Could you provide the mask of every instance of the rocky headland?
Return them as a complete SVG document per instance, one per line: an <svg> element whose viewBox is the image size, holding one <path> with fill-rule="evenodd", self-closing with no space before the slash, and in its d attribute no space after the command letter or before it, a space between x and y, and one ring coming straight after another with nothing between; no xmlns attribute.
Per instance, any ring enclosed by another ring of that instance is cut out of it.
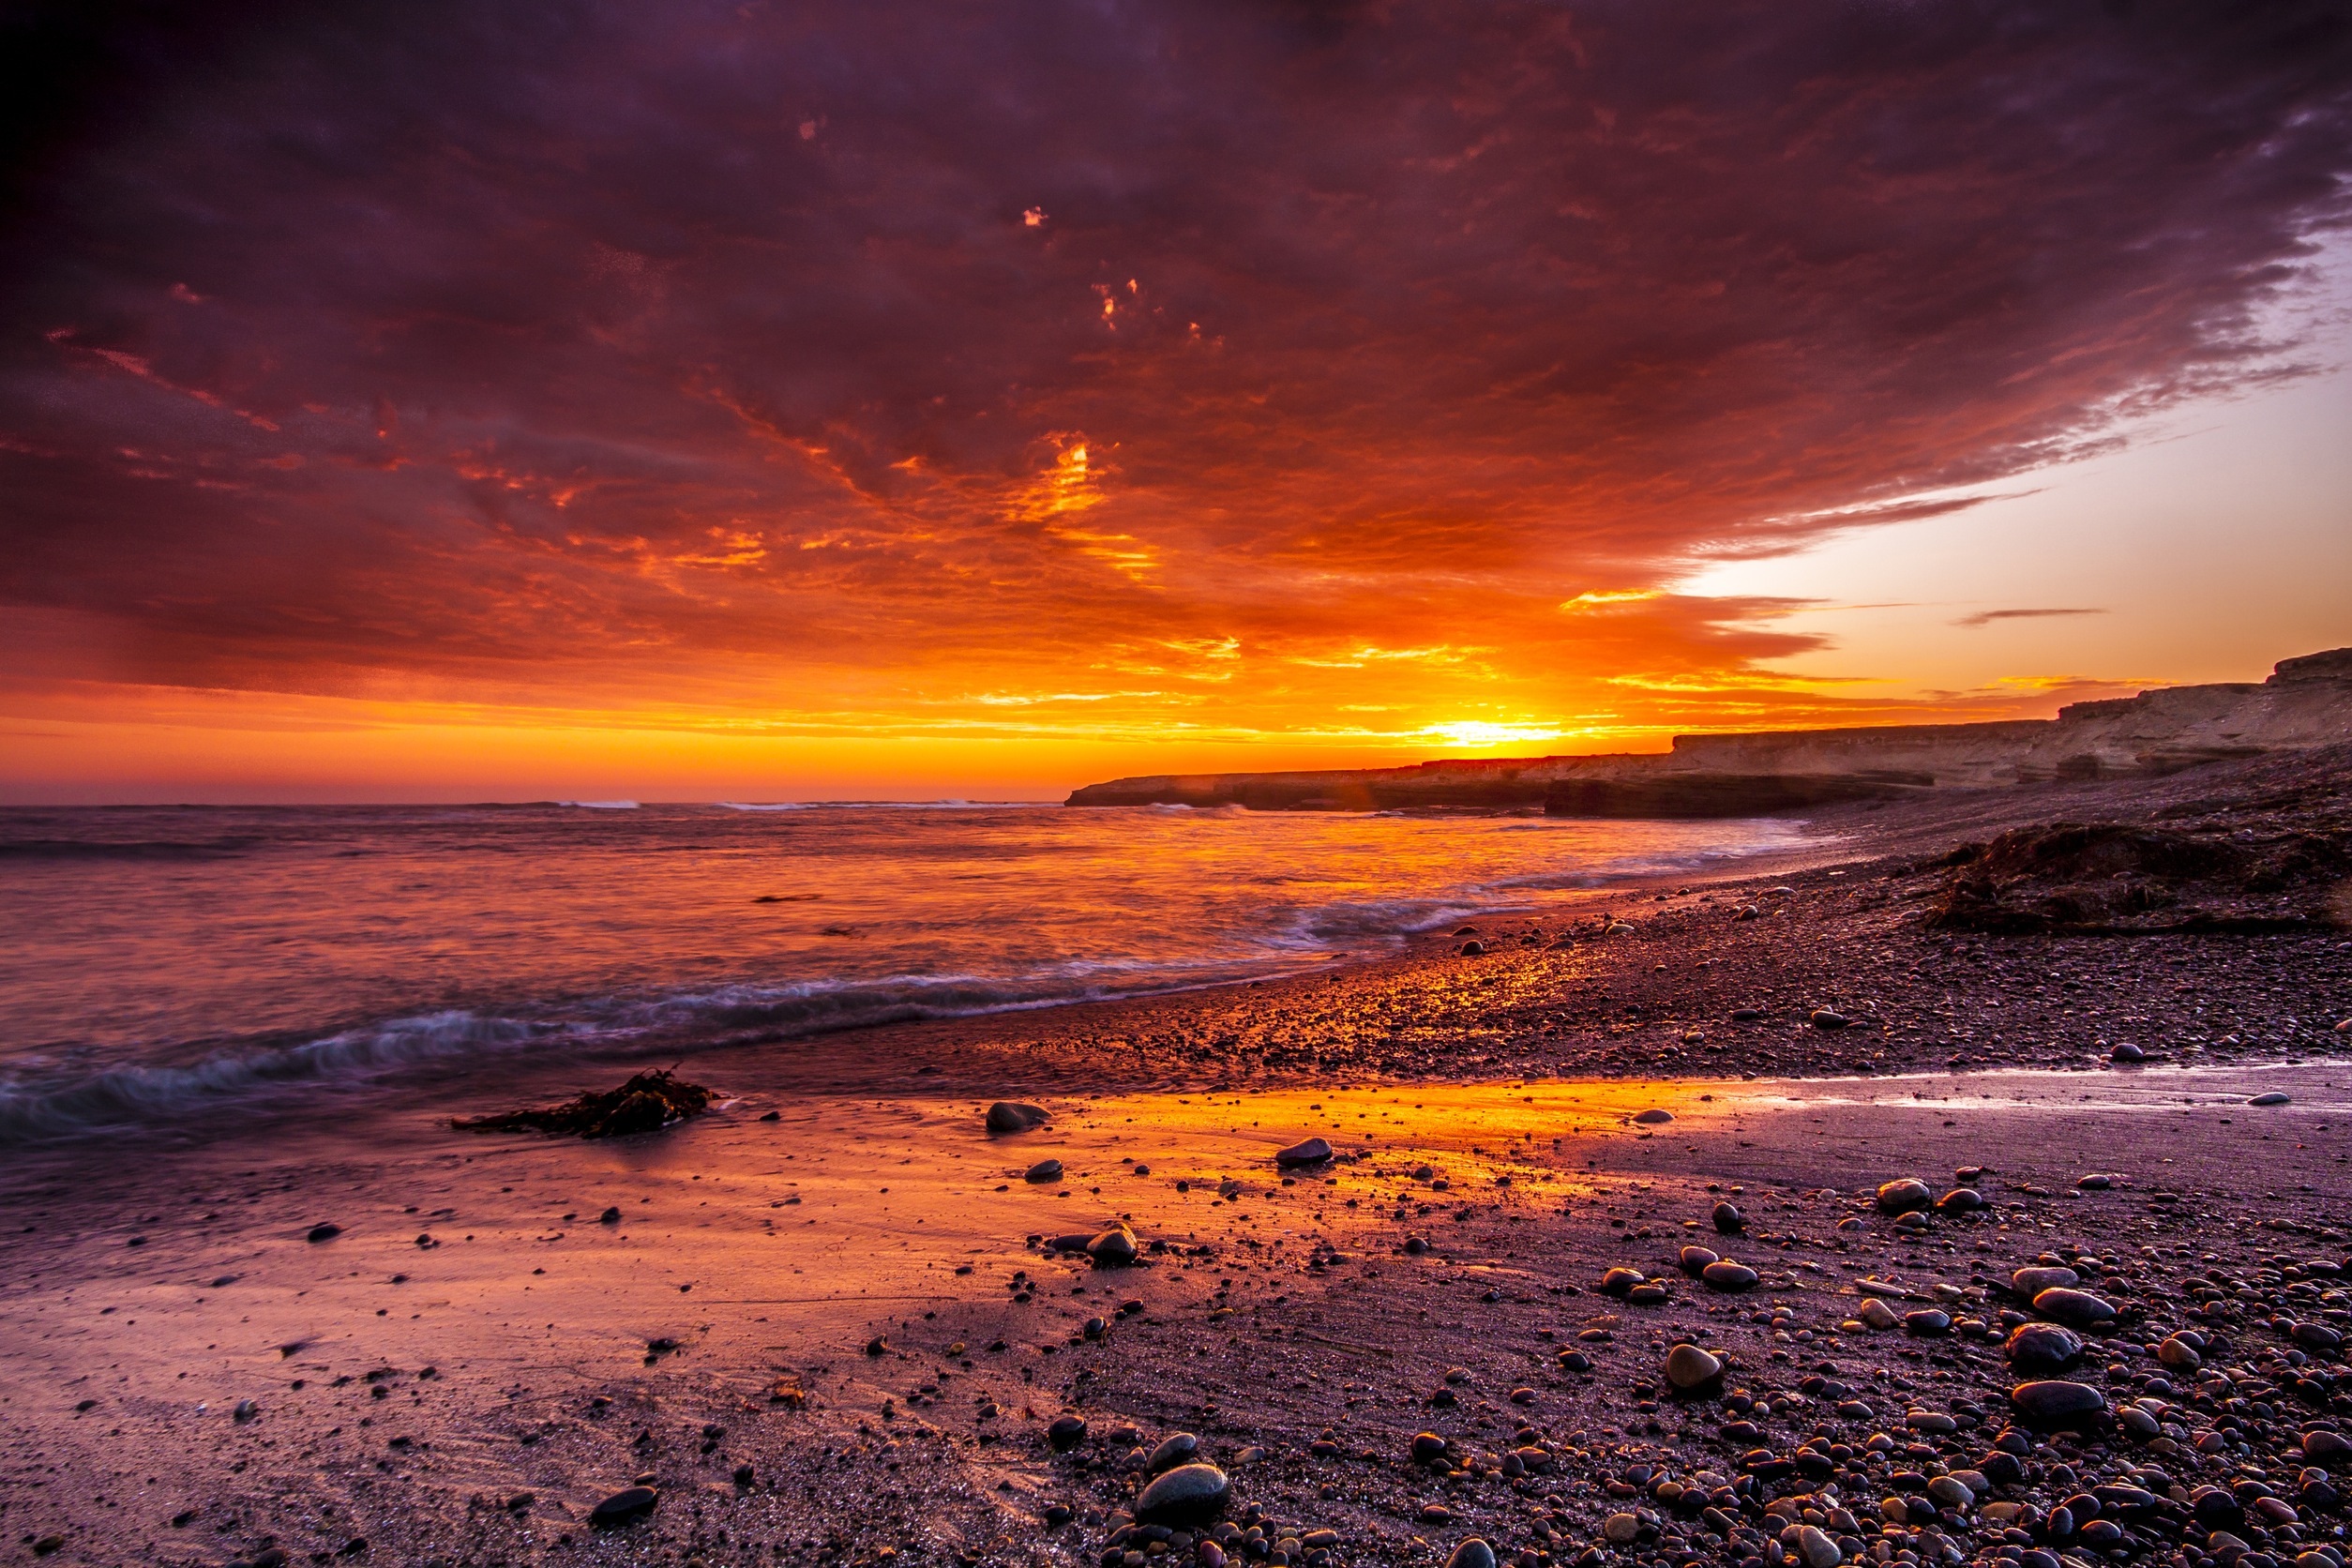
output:
<svg viewBox="0 0 2352 1568"><path fill-rule="evenodd" d="M1141 776L1086 786L1067 797L1069 807L1173 805L1276 810L1541 809L1561 816L1683 818L1790 814L1853 801L1892 799L1932 791L1985 790L2028 783L2155 776L2207 763L2352 741L2352 648L2280 661L2267 682L2159 687L2130 698L2072 703L2053 719L1676 736L1668 753L1435 761L1401 768Z"/></svg>

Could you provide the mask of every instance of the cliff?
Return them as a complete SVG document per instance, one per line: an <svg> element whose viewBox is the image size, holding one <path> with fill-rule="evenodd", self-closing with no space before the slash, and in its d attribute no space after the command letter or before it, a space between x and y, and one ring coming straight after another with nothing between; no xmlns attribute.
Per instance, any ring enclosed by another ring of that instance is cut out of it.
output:
<svg viewBox="0 0 2352 1568"><path fill-rule="evenodd" d="M1402 768L1143 776L1082 787L1066 799L1072 807L1173 805L1295 810L1544 807L1550 815L1614 817L1700 817L1786 813L1847 801L1953 788L1990 788L2043 780L2156 776L2211 761L2352 741L2352 648L2283 660L2266 682L2156 688L2131 698L2072 704L2054 719L1676 736L1668 753L1433 761Z"/></svg>

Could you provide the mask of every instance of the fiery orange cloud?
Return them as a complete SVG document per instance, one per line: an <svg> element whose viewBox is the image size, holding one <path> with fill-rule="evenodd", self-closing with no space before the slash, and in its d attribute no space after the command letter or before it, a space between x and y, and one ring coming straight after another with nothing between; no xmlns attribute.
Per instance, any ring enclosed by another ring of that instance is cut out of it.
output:
<svg viewBox="0 0 2352 1568"><path fill-rule="evenodd" d="M882 746L907 779L1063 782L1101 770L1660 745L1675 730L2047 712L2051 695L2021 685L1925 698L1773 671L1825 641L1781 619L1794 601L1681 592L1698 566L1965 509L1993 483L2114 445L2146 411L2301 373L2274 320L2352 189L2352 37L2324 3L2060 8L1347 3L999 8L896 3L527 7L493 4L208 10L202 26L103 8L31 8L14 41L46 71L8 174L0 381L0 581L12 792L250 775L325 789L342 736L411 732L410 752L350 742L421 791L531 777L530 745L710 793L718 778L875 780L859 746Z"/></svg>

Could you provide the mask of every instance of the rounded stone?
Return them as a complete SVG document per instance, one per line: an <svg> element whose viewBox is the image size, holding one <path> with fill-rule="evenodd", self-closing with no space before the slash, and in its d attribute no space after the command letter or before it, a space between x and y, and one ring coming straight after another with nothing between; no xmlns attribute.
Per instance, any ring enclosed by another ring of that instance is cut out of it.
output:
<svg viewBox="0 0 2352 1568"><path fill-rule="evenodd" d="M1700 1279L1711 1289L1727 1292L1738 1292L1752 1289L1758 1281L1759 1275L1754 1269L1726 1258L1706 1265L1700 1272Z"/></svg>
<svg viewBox="0 0 2352 1568"><path fill-rule="evenodd" d="M2116 1045L2109 1052L2109 1061L2118 1063L2137 1063L2145 1061L2145 1051L2135 1044L2126 1042Z"/></svg>
<svg viewBox="0 0 2352 1568"><path fill-rule="evenodd" d="M1498 1558L1491 1546L1483 1538L1471 1537L1459 1544L1446 1560L1446 1568L1498 1568Z"/></svg>
<svg viewBox="0 0 2352 1568"><path fill-rule="evenodd" d="M1416 1435L1411 1440L1410 1451L1413 1460L1418 1463L1428 1463L1444 1455L1446 1445L1445 1440L1437 1434L1425 1431Z"/></svg>
<svg viewBox="0 0 2352 1568"><path fill-rule="evenodd" d="M2245 1103L2250 1107L2274 1107L2291 1103L2291 1096L2284 1093L2273 1091L2262 1093L2250 1097Z"/></svg>
<svg viewBox="0 0 2352 1568"><path fill-rule="evenodd" d="M2305 1458L2314 1465L2335 1468L2352 1464L2352 1440L2334 1432L2318 1429L2303 1434L2302 1448Z"/></svg>
<svg viewBox="0 0 2352 1568"><path fill-rule="evenodd" d="M1823 1030L1840 1030L1848 1026L1850 1020L1845 1016L1832 1009L1816 1009L1810 1016L1809 1021L1814 1028Z"/></svg>
<svg viewBox="0 0 2352 1568"><path fill-rule="evenodd" d="M1029 1131L1048 1122L1050 1116L1043 1108L1028 1103L1000 1101L990 1105L986 1112L985 1124L988 1133L994 1136L1004 1136Z"/></svg>
<svg viewBox="0 0 2352 1568"><path fill-rule="evenodd" d="M1678 1391L1686 1395L1701 1394L1720 1382L1724 1368L1720 1359L1696 1346L1684 1343L1674 1346L1665 1360L1664 1371L1667 1380Z"/></svg>
<svg viewBox="0 0 2352 1568"><path fill-rule="evenodd" d="M659 1494L655 1488L641 1485L632 1485L606 1497L593 1507L589 1515L591 1526L601 1529L618 1528L632 1522L651 1513L658 1503Z"/></svg>
<svg viewBox="0 0 2352 1568"><path fill-rule="evenodd" d="M1916 1336L1939 1336L1950 1333L1952 1320L1947 1313L1936 1308L1922 1308L1906 1313L1903 1321L1907 1333Z"/></svg>
<svg viewBox="0 0 2352 1568"><path fill-rule="evenodd" d="M1836 1568L1843 1560L1843 1552L1835 1541L1816 1526L1806 1525L1800 1528L1798 1540L1799 1549L1807 1568Z"/></svg>
<svg viewBox="0 0 2352 1568"><path fill-rule="evenodd" d="M2082 1340L2069 1329L2054 1323L2031 1322L2018 1326L2009 1336L2003 1348L2011 1365L2022 1373L2049 1373L2068 1370L2081 1359L2084 1348Z"/></svg>
<svg viewBox="0 0 2352 1568"><path fill-rule="evenodd" d="M1314 1137L1278 1151L1274 1158L1279 1167L1296 1167L1317 1164L1331 1160L1334 1154L1333 1146L1322 1137Z"/></svg>
<svg viewBox="0 0 2352 1568"><path fill-rule="evenodd" d="M2075 1286L2080 1278L2073 1269L2058 1266L2028 1266L2015 1271L2012 1277L2013 1290L2029 1300L2047 1289Z"/></svg>
<svg viewBox="0 0 2352 1568"><path fill-rule="evenodd" d="M1063 1176L1063 1168L1059 1159L1048 1159L1040 1161L1029 1168L1024 1173L1024 1181L1033 1184L1047 1184L1060 1182Z"/></svg>
<svg viewBox="0 0 2352 1568"><path fill-rule="evenodd" d="M1935 1196L1925 1183L1915 1178L1902 1178L1883 1184L1877 1191L1876 1201L1880 1212L1894 1214L1924 1209L1932 1204Z"/></svg>
<svg viewBox="0 0 2352 1568"><path fill-rule="evenodd" d="M1660 1124L1672 1122L1675 1118L1671 1112L1660 1108L1652 1108L1636 1114L1632 1119L1637 1124Z"/></svg>
<svg viewBox="0 0 2352 1568"><path fill-rule="evenodd" d="M2115 1307L2103 1299L2089 1292L2067 1287L2054 1287L2035 1294L2032 1304L2034 1311L2045 1317L2077 1329L2114 1321L2117 1315Z"/></svg>
<svg viewBox="0 0 2352 1568"><path fill-rule="evenodd" d="M1990 1207L1990 1200L1973 1187L1960 1186L1950 1190L1937 1199L1935 1206L1938 1212L1949 1214L1975 1212Z"/></svg>
<svg viewBox="0 0 2352 1568"><path fill-rule="evenodd" d="M1123 1224L1105 1230L1090 1239L1085 1247L1086 1254L1098 1265L1113 1267L1132 1265L1140 1255L1140 1246L1133 1231Z"/></svg>
<svg viewBox="0 0 2352 1568"><path fill-rule="evenodd" d="M1074 1447L1087 1437L1088 1423L1082 1416L1065 1415L1055 1420L1047 1428L1048 1440L1054 1448L1064 1450Z"/></svg>
<svg viewBox="0 0 2352 1568"><path fill-rule="evenodd" d="M2107 1402L2101 1391L2085 1384L2062 1380L2042 1380L2017 1384L2010 1393L2011 1407L2019 1424L2036 1431L2079 1430L2093 1431L2104 1426L2108 1411Z"/></svg>
<svg viewBox="0 0 2352 1568"><path fill-rule="evenodd" d="M1629 1545L1636 1539L1640 1531L1640 1520L1633 1514L1621 1512L1609 1515L1604 1522L1602 1529L1605 1539L1615 1545Z"/></svg>
<svg viewBox="0 0 2352 1568"><path fill-rule="evenodd" d="M1151 1453L1147 1461L1147 1470L1153 1475L1182 1465L1193 1462L1199 1455L1199 1441L1197 1436L1188 1432L1177 1432L1164 1439Z"/></svg>
<svg viewBox="0 0 2352 1568"><path fill-rule="evenodd" d="M1714 1228L1720 1234L1730 1235L1740 1234L1743 1230L1744 1221L1739 1209L1727 1201L1720 1201L1712 1208L1711 1218Z"/></svg>
<svg viewBox="0 0 2352 1568"><path fill-rule="evenodd" d="M1601 1278L1598 1288L1605 1295L1624 1296L1644 1282L1644 1276L1637 1271L1621 1266L1608 1269Z"/></svg>
<svg viewBox="0 0 2352 1568"><path fill-rule="evenodd" d="M1687 1245L1680 1250L1679 1264L1685 1274L1697 1274L1709 1265L1719 1260L1719 1255L1709 1249L1695 1245Z"/></svg>
<svg viewBox="0 0 2352 1568"><path fill-rule="evenodd" d="M2169 1336L2159 1345L2156 1357L2164 1366L2184 1370L2194 1370L2202 1365L2202 1357L2199 1351L2177 1336Z"/></svg>
<svg viewBox="0 0 2352 1568"><path fill-rule="evenodd" d="M1138 1525L1182 1528L1207 1522L1222 1515L1231 1498L1230 1481L1219 1468L1203 1463L1189 1463L1168 1470L1155 1477L1137 1498L1132 1511Z"/></svg>

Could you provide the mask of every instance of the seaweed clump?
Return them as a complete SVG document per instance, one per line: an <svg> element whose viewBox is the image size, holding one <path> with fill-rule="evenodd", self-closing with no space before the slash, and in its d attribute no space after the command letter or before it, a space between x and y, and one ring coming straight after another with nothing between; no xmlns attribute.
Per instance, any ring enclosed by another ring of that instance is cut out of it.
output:
<svg viewBox="0 0 2352 1568"><path fill-rule="evenodd" d="M618 1137L655 1131L705 1110L715 1097L713 1090L675 1078L669 1069L639 1073L616 1089L602 1093L583 1093L573 1100L554 1107L521 1109L468 1119L453 1119L454 1129L487 1132L533 1131L588 1138Z"/></svg>

